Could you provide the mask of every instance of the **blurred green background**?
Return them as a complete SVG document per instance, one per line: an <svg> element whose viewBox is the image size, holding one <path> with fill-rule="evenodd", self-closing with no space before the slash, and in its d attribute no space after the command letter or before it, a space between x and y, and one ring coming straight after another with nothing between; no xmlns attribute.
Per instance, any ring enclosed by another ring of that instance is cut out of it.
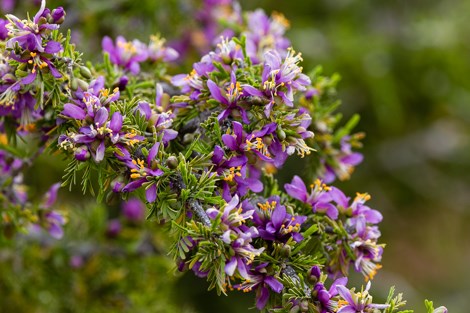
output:
<svg viewBox="0 0 470 313"><path fill-rule="evenodd" d="M398 0L394 1L360 0L299 0L295 1L267 0L241 1L244 9L264 8L267 12L276 11L284 13L291 22L291 29L288 34L296 50L303 53L305 70L322 64L325 74L341 73L342 80L337 89L343 104L340 109L347 118L357 111L362 118L357 130L367 132L364 144L365 161L357 169L351 180L338 185L352 195L357 191L372 193L371 206L383 212L384 220L381 225L382 241L386 243L382 269L374 280L376 296L383 296L391 285L404 292L410 307L424 313L423 299L429 298L439 305L446 305L452 313L466 313L470 304L470 158L470 19L470 1L460 0ZM79 29L74 38L87 59L98 59L102 35L123 35L127 38L137 38L146 42L149 34L160 33L170 41L178 36L182 23L189 15L187 1L72 0L66 1L49 1L49 6L62 5L68 10L65 28ZM162 257L152 260L136 261L140 268L132 261L121 264L112 258L103 259L110 268L130 268L127 275L123 276L121 290L135 289L134 307L123 305L130 312L157 312L159 303L170 312L217 312L244 312L251 304L251 297L236 294L219 298L205 291L207 286L203 280L187 275L176 279ZM112 306L96 298L87 308L75 299L69 312L100 312ZM48 271L60 271L51 275L70 277L70 270L44 257L35 263L45 266L41 275L47 275ZM0 294L5 294L5 284L16 290L21 299L21 292L40 292L31 285L21 287L0 283ZM32 1L22 0L14 10L23 17L25 6L33 13ZM12 265L0 253L1 280ZM51 281L55 286L50 295L60 294L61 277ZM49 175L50 184L61 178L60 169ZM167 296L168 291L162 292L161 286L167 286L174 295ZM33 283L36 279L24 277L24 282ZM54 164L52 160L44 158L44 164ZM36 307L37 312L54 312ZM105 290L105 294L116 294L113 290ZM29 258L34 251L22 253ZM131 276L139 284L129 281ZM77 294L64 295L66 299ZM30 294L25 299L34 299Z"/></svg>

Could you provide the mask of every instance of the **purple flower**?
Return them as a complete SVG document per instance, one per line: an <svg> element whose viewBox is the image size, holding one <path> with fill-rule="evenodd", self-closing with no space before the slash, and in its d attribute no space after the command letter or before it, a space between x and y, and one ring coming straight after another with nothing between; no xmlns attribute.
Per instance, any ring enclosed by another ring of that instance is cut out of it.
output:
<svg viewBox="0 0 470 313"><path fill-rule="evenodd" d="M301 225L306 221L307 217L298 215L293 216L287 213L285 206L280 204L280 198L277 196L272 196L264 203L258 203L258 208L253 216L253 221L259 232L261 238L268 241L287 242L292 237L296 242L300 242L304 237L300 234Z"/></svg>
<svg viewBox="0 0 470 313"><path fill-rule="evenodd" d="M282 58L280 54L275 50L269 51L264 54L264 60L261 87L261 91L249 85L242 86L245 93L252 96L262 97L267 99L268 103L265 107L265 112L267 118L271 115L271 110L277 99L289 107L293 107L293 99L294 91L304 91L311 82L308 76L302 73L302 68L297 65L302 60L299 54L295 55L294 51L290 49L286 57Z"/></svg>
<svg viewBox="0 0 470 313"><path fill-rule="evenodd" d="M249 279L247 279L241 284L233 286L236 290L241 290L244 292L249 292L256 289L256 307L260 310L264 309L269 299L270 294L270 290L274 292L280 294L284 287L274 276L268 274L267 269L268 263L264 263L259 265L255 268L250 271L249 275Z"/></svg>
<svg viewBox="0 0 470 313"><path fill-rule="evenodd" d="M147 46L143 43L137 40L133 40L132 42L128 41L123 37L119 35L116 39L116 44L114 44L111 38L107 36L105 36L102 41L102 48L105 52L109 53L110 61L115 64L129 71L136 76L140 71L140 63L145 61L148 57L148 52Z"/></svg>
<svg viewBox="0 0 470 313"><path fill-rule="evenodd" d="M242 89L240 85L236 80L235 72L231 72L231 80L229 86L221 91L219 87L215 82L210 79L207 82L207 86L210 92L212 97L226 107L223 111L219 114L218 119L220 121L226 118L236 109L241 115L244 123L249 124L250 122L247 115L245 109L238 105L239 99L240 98Z"/></svg>
<svg viewBox="0 0 470 313"><path fill-rule="evenodd" d="M304 183L300 177L295 176L290 184L285 184L284 187L286 191L290 196L307 204L311 205L314 212L324 213L330 218L334 220L338 219L338 210L335 205L331 203L333 200L331 192L333 189L327 186L317 179L314 184L311 185L311 190L309 193Z"/></svg>
<svg viewBox="0 0 470 313"><path fill-rule="evenodd" d="M157 168L157 163L154 162L158 152L160 144L159 142L156 142L150 150L148 155L146 161L140 159L136 159L126 160L126 164L131 171L130 177L132 181L127 184L122 190L122 192L131 192L142 186L146 182L148 181L147 177L157 177L163 174L163 171ZM152 202L156 201L157 193L157 189L155 184L153 184L146 189L146 197L147 201Z"/></svg>
<svg viewBox="0 0 470 313"><path fill-rule="evenodd" d="M148 59L154 62L159 61L168 62L175 61L179 56L178 52L174 49L170 47L164 47L165 40L157 36L150 36L150 42L147 49Z"/></svg>
<svg viewBox="0 0 470 313"><path fill-rule="evenodd" d="M143 220L145 216L145 206L139 199L135 198L131 198L131 199L123 203L122 208L122 212L125 218L130 221L135 222L139 222Z"/></svg>
<svg viewBox="0 0 470 313"><path fill-rule="evenodd" d="M334 312L336 307L336 302L332 299L338 295L338 287L343 286L347 283L348 279L347 277L342 277L335 280L332 284L328 290L327 290L322 282L316 283L313 289L318 301L317 305L320 313L327 313Z"/></svg>
<svg viewBox="0 0 470 313"><path fill-rule="evenodd" d="M244 33L246 37L246 48L247 52L254 64L259 63L259 59L267 50L276 50L285 56L286 53L286 49L291 45L288 39L284 37L285 31L289 27L289 23L282 14L274 13L270 19L263 10L259 9L257 11L251 12L247 15L247 29Z"/></svg>
<svg viewBox="0 0 470 313"><path fill-rule="evenodd" d="M369 280L365 290L356 293L354 289L350 290L345 287L346 286L338 285L337 288L338 292L342 298L338 303L338 308L337 313L348 313L365 312L370 310L379 309L385 309L390 306L387 304L376 304L372 303L372 296L368 292L371 284Z"/></svg>
<svg viewBox="0 0 470 313"><path fill-rule="evenodd" d="M61 213L54 211L50 211L44 214L46 226L45 227L46 229L52 237L56 239L60 239L62 238L64 233L62 227L65 223L65 219Z"/></svg>
<svg viewBox="0 0 470 313"><path fill-rule="evenodd" d="M355 167L363 161L363 155L360 153L352 151L352 146L350 142L351 136L346 136L341 139L340 144L340 150L332 152L328 159L321 161L324 167L324 169L321 176L326 183L332 183L337 177L341 180L345 180L349 179Z"/></svg>
<svg viewBox="0 0 470 313"><path fill-rule="evenodd" d="M237 269L240 275L246 279L249 277L248 272L249 266L253 261L255 257L260 255L264 248L257 249L252 246L252 239L258 237L258 230L254 227L249 227L245 225L246 221L252 218L254 210L243 210L242 206L239 202L239 198L236 194L227 205L220 209L212 208L207 210L208 217L213 220L220 218L222 224L221 229L223 233L221 237L225 244L230 245L230 249L234 252L225 266L225 273L232 277Z"/></svg>
<svg viewBox="0 0 470 313"><path fill-rule="evenodd" d="M111 238L117 237L121 231L122 227L121 222L117 219L113 219L109 221L106 228L106 235Z"/></svg>

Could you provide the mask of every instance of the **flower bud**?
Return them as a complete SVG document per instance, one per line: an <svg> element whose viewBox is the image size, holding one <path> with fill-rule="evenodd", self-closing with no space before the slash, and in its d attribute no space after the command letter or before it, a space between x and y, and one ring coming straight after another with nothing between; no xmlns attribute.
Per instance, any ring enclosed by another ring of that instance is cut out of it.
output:
<svg viewBox="0 0 470 313"><path fill-rule="evenodd" d="M178 165L178 159L174 156L170 156L166 161L166 166L167 164L168 168L172 169L176 169Z"/></svg>
<svg viewBox="0 0 470 313"><path fill-rule="evenodd" d="M83 90L88 90L89 86L88 83L87 83L84 81L80 79L76 79L79 87Z"/></svg>
<svg viewBox="0 0 470 313"><path fill-rule="evenodd" d="M90 71L88 67L84 66L80 66L80 74L86 79L91 79L92 77L91 71Z"/></svg>
<svg viewBox="0 0 470 313"><path fill-rule="evenodd" d="M183 140L183 144L189 144L193 142L194 140L194 134L192 133L188 133L184 135Z"/></svg>
<svg viewBox="0 0 470 313"><path fill-rule="evenodd" d="M90 153L87 146L81 146L77 148L74 153L75 158L80 161L85 161L90 158Z"/></svg>
<svg viewBox="0 0 470 313"><path fill-rule="evenodd" d="M308 281L312 284L316 284L320 278L321 274L320 268L318 266L315 266L311 267L307 274L308 275L307 277Z"/></svg>
<svg viewBox="0 0 470 313"><path fill-rule="evenodd" d="M308 304L309 304L307 300L302 300L304 301L301 301L299 305L301 313L302 312L308 312L309 309Z"/></svg>
<svg viewBox="0 0 470 313"><path fill-rule="evenodd" d="M57 7L59 8L54 9L51 14L52 21L51 22L55 24L62 24L65 18L66 13L62 7Z"/></svg>
<svg viewBox="0 0 470 313"><path fill-rule="evenodd" d="M276 129L276 133L279 139L280 140L284 140L286 137L286 133L281 129L283 128L279 127Z"/></svg>

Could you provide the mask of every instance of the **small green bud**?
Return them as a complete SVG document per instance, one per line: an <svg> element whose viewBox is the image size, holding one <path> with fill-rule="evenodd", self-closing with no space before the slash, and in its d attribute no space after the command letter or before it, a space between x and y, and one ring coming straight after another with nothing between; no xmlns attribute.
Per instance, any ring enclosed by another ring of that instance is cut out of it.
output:
<svg viewBox="0 0 470 313"><path fill-rule="evenodd" d="M80 79L76 79L79 87L83 90L88 90L89 84L84 81Z"/></svg>
<svg viewBox="0 0 470 313"><path fill-rule="evenodd" d="M281 127L278 127L276 130L277 135L279 139L280 140L284 140L286 138L286 134L282 129Z"/></svg>
<svg viewBox="0 0 470 313"><path fill-rule="evenodd" d="M282 248L280 250L282 256L285 257L289 257L291 253L291 246L286 244L287 245L282 246Z"/></svg>
<svg viewBox="0 0 470 313"><path fill-rule="evenodd" d="M70 81L70 86L73 91L79 90L78 89L78 83L76 78L72 78L71 83Z"/></svg>
<svg viewBox="0 0 470 313"><path fill-rule="evenodd" d="M168 168L172 169L176 169L178 166L178 159L174 156L170 156L166 161L166 166L167 164Z"/></svg>
<svg viewBox="0 0 470 313"><path fill-rule="evenodd" d="M85 66L80 66L80 74L86 79L91 79L92 77L91 71Z"/></svg>
<svg viewBox="0 0 470 313"><path fill-rule="evenodd" d="M188 144L193 142L194 141L194 137L195 137L193 133L188 133L184 135L183 140L183 144Z"/></svg>
<svg viewBox="0 0 470 313"><path fill-rule="evenodd" d="M296 305L290 309L289 312L290 313L297 313L301 310L300 309L298 305Z"/></svg>

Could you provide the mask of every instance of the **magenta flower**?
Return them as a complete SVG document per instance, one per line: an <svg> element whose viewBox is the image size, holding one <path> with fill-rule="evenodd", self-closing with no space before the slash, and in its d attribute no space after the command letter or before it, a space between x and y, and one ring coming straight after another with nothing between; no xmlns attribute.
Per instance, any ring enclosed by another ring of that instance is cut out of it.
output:
<svg viewBox="0 0 470 313"><path fill-rule="evenodd" d="M311 82L309 77L302 73L302 69L297 64L302 60L299 54L295 55L294 51L290 50L285 58L282 57L276 50L265 52L261 85L261 91L249 85L242 86L245 93L254 96L265 98L269 101L265 108L265 113L268 118L271 114L271 110L277 99L289 107L293 107L293 99L294 91L304 91Z"/></svg>
<svg viewBox="0 0 470 313"><path fill-rule="evenodd" d="M139 159L136 160L132 159L126 161L126 164L131 171L130 177L132 181L127 184L122 190L122 192L131 192L142 186L146 182L148 177L157 177L163 174L162 170L158 169L154 161L159 149L160 143L156 142L150 150L148 155L146 161ZM157 189L155 184L152 185L146 189L146 197L147 201L152 202L156 201L157 193Z"/></svg>
<svg viewBox="0 0 470 313"><path fill-rule="evenodd" d="M142 221L145 217L145 206L139 199L135 198L132 198L122 204L122 213L127 220L134 222L138 222Z"/></svg>
<svg viewBox="0 0 470 313"><path fill-rule="evenodd" d="M344 300L340 300L338 304L338 308L337 313L352 313L373 311L375 309L385 309L390 306L387 304L376 304L372 303L372 298L369 294L368 291L371 285L370 280L367 285L365 290L356 293L354 289L350 290L345 287L346 286L338 285L337 288L338 292Z"/></svg>
<svg viewBox="0 0 470 313"><path fill-rule="evenodd" d="M148 51L147 46L143 43L137 40L129 41L129 42L123 37L119 35L116 39L116 44L114 44L111 38L107 36L105 36L102 41L102 48L105 52L109 53L110 61L115 64L129 71L136 76L140 71L140 63L146 61L148 57Z"/></svg>
<svg viewBox="0 0 470 313"><path fill-rule="evenodd" d="M306 187L304 183L300 177L295 176L290 184L285 184L284 187L288 195L307 204L311 205L314 212L324 213L330 218L334 220L338 219L338 210L335 205L331 203L333 200L331 191L334 190L333 187L329 187L324 184L319 180L316 180L314 184L310 185L312 191L308 192Z"/></svg>
<svg viewBox="0 0 470 313"><path fill-rule="evenodd" d="M261 238L268 241L287 242L292 237L297 243L304 239L300 233L301 225L306 221L307 217L298 215L294 216L287 213L285 206L280 204L280 198L277 196L273 196L268 198L265 203L257 203L258 207L253 216L253 221L259 232Z"/></svg>
<svg viewBox="0 0 470 313"><path fill-rule="evenodd" d="M274 292L279 294L284 288L281 282L280 282L273 276L268 274L266 269L269 264L267 263L263 263L252 269L249 273L249 279L245 280L242 284L236 285L235 284L234 289L241 290L244 292L250 292L256 289L256 307L260 310L264 309L269 299L270 294L270 290Z"/></svg>
<svg viewBox="0 0 470 313"><path fill-rule="evenodd" d="M249 124L250 122L248 118L247 113L244 108L238 105L239 100L242 94L242 89L240 85L236 80L235 72L231 72L231 80L229 86L221 90L215 82L210 79L207 81L207 85L212 97L223 105L226 108L219 114L218 119L220 121L226 118L231 114L233 110L237 110L241 115L242 119L244 123Z"/></svg>

